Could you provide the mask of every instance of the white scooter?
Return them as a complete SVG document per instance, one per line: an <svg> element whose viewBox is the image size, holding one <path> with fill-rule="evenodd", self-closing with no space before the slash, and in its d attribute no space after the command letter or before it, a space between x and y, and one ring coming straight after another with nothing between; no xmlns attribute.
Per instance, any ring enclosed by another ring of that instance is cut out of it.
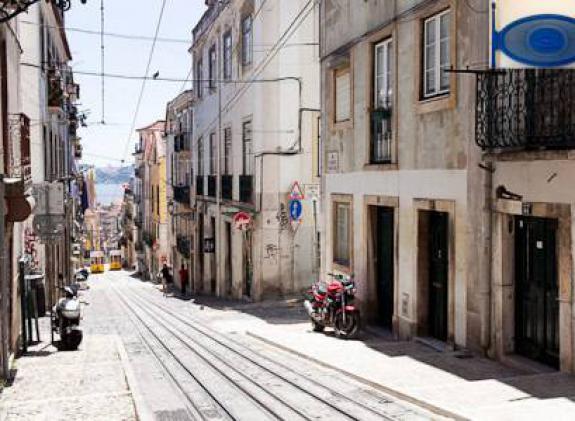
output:
<svg viewBox="0 0 575 421"><path fill-rule="evenodd" d="M68 286L62 289L65 293L65 297L61 298L54 307L52 315L52 327L53 331L58 333L60 337L60 349L67 350L77 350L83 338L83 333L79 326L81 315L81 304L78 298L78 286Z"/></svg>

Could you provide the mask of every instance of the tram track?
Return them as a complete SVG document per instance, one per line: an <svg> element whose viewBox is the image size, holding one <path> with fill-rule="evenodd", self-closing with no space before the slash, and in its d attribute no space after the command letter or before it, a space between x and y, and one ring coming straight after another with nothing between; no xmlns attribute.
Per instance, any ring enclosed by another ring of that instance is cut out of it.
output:
<svg viewBox="0 0 575 421"><path fill-rule="evenodd" d="M150 323L144 320L141 313L146 313L148 318L167 332L189 350L194 353L196 357L204 363L231 385L248 400L253 401L270 419L287 420L294 420L298 419L309 420L322 419L316 416L310 417L294 406L284 401L285 397L281 397L271 392L248 376L237 369L232 365L212 352L208 348L199 346L189 335L183 334L176 329L169 328L158 318L154 316L142 305L134 304L133 300L128 300L120 296L121 300L125 306L153 336L163 343L166 348L165 341L150 327ZM215 397L215 392L211 392L212 398L221 406L226 407L226 413L233 419L255 419L240 416L228 403L223 403L221 398ZM263 393L273 400L274 408L269 399L265 400L261 397L256 396L253 389L258 389L260 394ZM182 366L186 366L181 357L170 351L174 359L178 360ZM207 358L199 352L197 347L214 357ZM252 391L246 387L246 383L251 383ZM324 419L334 419L332 414ZM238 376L243 378L243 382L238 381ZM232 376L229 372L234 372L237 377ZM346 419L357 420L353 416ZM221 366L226 366L224 370Z"/></svg>
<svg viewBox="0 0 575 421"><path fill-rule="evenodd" d="M388 414L378 408L379 403L391 403L388 397L377 392L371 394L379 397L376 404L371 404L354 399L341 393L336 389L296 371L291 367L268 357L241 343L218 332L196 319L181 316L159 304L152 294L146 293L146 297L130 288L132 298L138 300L138 305L148 308L152 305L164 314L163 318L154 313L158 323L173 324L174 320L200 335L193 338L186 334L188 338L198 344L198 337L209 341L225 350L225 352L215 352L212 347L202 344L202 349L221 360L225 358L230 359L226 352L242 359L279 380L306 394L318 404L335 409L341 419L363 420L368 419L382 419L389 420L404 419L404 415L409 415L410 411L405 411L402 415ZM281 370L281 375L277 370Z"/></svg>

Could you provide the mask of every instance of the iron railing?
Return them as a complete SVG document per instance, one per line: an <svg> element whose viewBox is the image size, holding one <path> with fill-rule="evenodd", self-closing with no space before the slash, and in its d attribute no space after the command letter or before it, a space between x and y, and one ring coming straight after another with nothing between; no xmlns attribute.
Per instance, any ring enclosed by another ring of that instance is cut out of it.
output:
<svg viewBox="0 0 575 421"><path fill-rule="evenodd" d="M390 163L392 159L392 108L379 108L372 111L371 116L371 123L372 127L371 134L370 157L370 163L375 164Z"/></svg>
<svg viewBox="0 0 575 421"><path fill-rule="evenodd" d="M200 175L196 176L196 195L199 196L203 196L204 194L204 177L205 176Z"/></svg>
<svg viewBox="0 0 575 421"><path fill-rule="evenodd" d="M254 200L253 175L239 175L239 185L240 201L246 203L253 204Z"/></svg>
<svg viewBox="0 0 575 421"><path fill-rule="evenodd" d="M187 258L190 258L191 254L191 244L192 246L191 240L189 237L178 235L177 238L177 249L180 254Z"/></svg>
<svg viewBox="0 0 575 421"><path fill-rule="evenodd" d="M233 199L233 175L222 175L221 178L221 195L222 199L231 200Z"/></svg>
<svg viewBox="0 0 575 421"><path fill-rule="evenodd" d="M477 77L476 126L476 142L482 149L492 151L564 149L575 149L575 70L559 69L511 69L481 72Z"/></svg>
<svg viewBox="0 0 575 421"><path fill-rule="evenodd" d="M190 186L173 186L174 196L174 200L179 203L184 204L189 206L190 204Z"/></svg>
<svg viewBox="0 0 575 421"><path fill-rule="evenodd" d="M208 175L207 179L208 181L208 196L211 197L216 197L217 191L217 176L213 175Z"/></svg>

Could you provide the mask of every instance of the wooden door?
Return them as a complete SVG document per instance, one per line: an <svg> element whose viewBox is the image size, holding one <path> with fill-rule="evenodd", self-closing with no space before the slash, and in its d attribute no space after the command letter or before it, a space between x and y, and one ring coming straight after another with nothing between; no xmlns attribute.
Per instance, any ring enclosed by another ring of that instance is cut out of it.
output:
<svg viewBox="0 0 575 421"><path fill-rule="evenodd" d="M391 330L394 310L394 275L395 271L394 264L394 209L385 207L375 207L375 218L374 259L377 290L379 323L384 327Z"/></svg>
<svg viewBox="0 0 575 421"><path fill-rule="evenodd" d="M449 263L448 252L449 248L448 239L448 214L441 212L429 212L429 244L428 242L429 270L428 333L433 337L443 341L447 340L448 334L448 283Z"/></svg>

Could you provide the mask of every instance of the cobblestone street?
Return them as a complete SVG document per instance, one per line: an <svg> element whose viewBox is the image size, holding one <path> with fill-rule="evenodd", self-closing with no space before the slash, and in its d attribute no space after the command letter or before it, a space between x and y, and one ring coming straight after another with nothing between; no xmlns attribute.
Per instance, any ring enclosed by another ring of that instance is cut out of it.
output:
<svg viewBox="0 0 575 421"><path fill-rule="evenodd" d="M553 371L535 372L525 367L508 367L480 357L451 351L439 352L422 343L396 341L375 331L364 332L360 341L342 341L329 334L312 333L299 301L287 301L253 304L202 297L187 299L177 294L162 295L159 286L135 279L125 272L109 272L90 277L90 290L83 294L85 339L78 352L58 352L50 345L47 319L42 320L42 342L31 348L29 354L17 360L15 381L0 394L0 420L172 420L217 419L257 420L264 419L343 419L370 420L383 419L406 420L435 419L509 419L536 420L551 414L554 420L571 420L575 392L575 382L571 376Z"/></svg>
<svg viewBox="0 0 575 421"><path fill-rule="evenodd" d="M270 323L279 325L301 322L304 318L302 314L289 306L243 305L211 299L194 302L180 299L175 296L163 297L157 286L130 278L126 272L109 273L90 277L90 290L82 296L87 303L83 323L85 339L78 352L58 352L47 343L38 344L25 356L16 361L18 370L13 386L5 388L0 401L0 420L130 420L134 419L153 420L224 419L250 420L269 419L355 419L360 420L383 419L417 420L422 419L444 419L443 415L419 407L327 368L285 352L246 335L243 330L229 331L234 322L245 327ZM42 340L50 339L44 328ZM222 331L217 327L223 323L227 326Z"/></svg>

